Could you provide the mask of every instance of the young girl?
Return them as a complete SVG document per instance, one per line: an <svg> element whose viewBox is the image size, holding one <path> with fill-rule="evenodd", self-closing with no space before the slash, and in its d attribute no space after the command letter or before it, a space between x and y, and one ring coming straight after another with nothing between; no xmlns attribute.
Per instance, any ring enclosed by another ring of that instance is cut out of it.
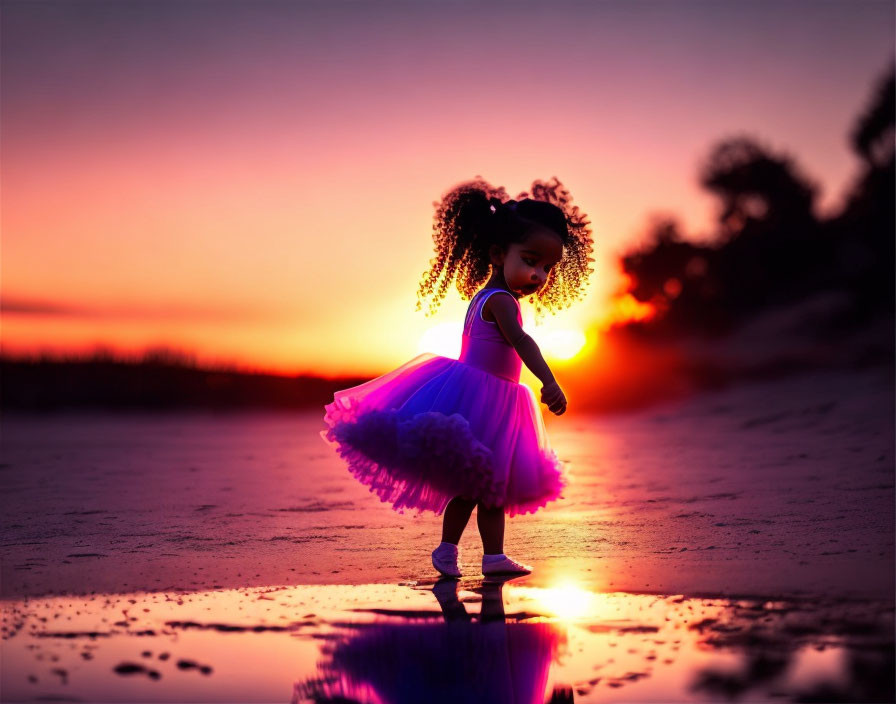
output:
<svg viewBox="0 0 896 704"><path fill-rule="evenodd" d="M579 297L590 272L592 242L588 222L556 178L551 183L533 182L531 198L526 192L511 201L503 188L494 188L478 177L448 191L437 205L433 237L437 254L417 296L431 292L442 275L431 313L453 279L463 298L472 297L466 314L459 359L424 352L390 372L358 386L335 392L333 402L326 405L324 440L334 447L355 477L401 514L407 508L444 514L441 544L432 553L433 566L444 575L458 578L458 543L475 506L484 550L482 574L528 574L532 569L503 554L505 515L532 513L561 496L570 479L550 446L533 391L519 382L522 361L542 381L541 400L556 415L565 413L567 400L535 342L523 329L519 298L527 295L538 313Z"/></svg>

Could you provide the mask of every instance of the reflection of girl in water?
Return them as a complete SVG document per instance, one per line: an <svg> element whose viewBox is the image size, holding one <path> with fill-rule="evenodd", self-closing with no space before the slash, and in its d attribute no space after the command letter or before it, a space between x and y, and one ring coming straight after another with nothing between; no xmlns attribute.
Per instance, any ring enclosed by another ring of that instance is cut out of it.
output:
<svg viewBox="0 0 896 704"><path fill-rule="evenodd" d="M420 287L422 295L434 295L433 309L454 279L461 296L471 299L464 322L460 357L456 359L424 352L390 372L358 386L336 392L325 413L326 430L320 433L345 461L352 475L400 513L409 508L444 515L441 543L432 554L433 566L444 575L459 577L458 543L474 508L483 543L483 574L526 574L532 569L503 554L504 517L534 512L559 497L569 478L548 440L536 397L519 379L522 362L542 381L541 400L557 416L566 412L567 399L533 339L523 330L519 298L529 298L538 311L560 309L581 296L587 281L592 244L587 218L570 204L569 194L556 179L550 184L534 182L531 197L508 198L505 191L478 179L452 188L437 205L433 237L437 254Z"/></svg>
<svg viewBox="0 0 896 704"><path fill-rule="evenodd" d="M565 633L552 623L505 622L501 582L486 584L475 590L482 594L481 617L477 623L457 598L457 580L443 578L432 589L442 608L444 621L354 624L359 629L334 643L328 661L318 666L319 677L295 685L293 703L307 700L391 704L449 703L454 704L543 704L551 664L561 643L566 641Z"/></svg>

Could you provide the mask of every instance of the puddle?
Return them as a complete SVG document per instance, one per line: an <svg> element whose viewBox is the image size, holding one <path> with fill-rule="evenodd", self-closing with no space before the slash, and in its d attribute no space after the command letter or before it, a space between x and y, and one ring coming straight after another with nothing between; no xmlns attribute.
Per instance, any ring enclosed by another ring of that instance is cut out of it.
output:
<svg viewBox="0 0 896 704"><path fill-rule="evenodd" d="M408 702L510 702L731 701L741 699L777 701L893 701L894 686L893 604L868 601L704 598L670 595L591 592L568 580L549 587L529 587L520 579L507 582L467 579L366 585L309 585L188 592L170 591L4 600L2 622L2 701L189 702L351 702L377 704Z"/></svg>

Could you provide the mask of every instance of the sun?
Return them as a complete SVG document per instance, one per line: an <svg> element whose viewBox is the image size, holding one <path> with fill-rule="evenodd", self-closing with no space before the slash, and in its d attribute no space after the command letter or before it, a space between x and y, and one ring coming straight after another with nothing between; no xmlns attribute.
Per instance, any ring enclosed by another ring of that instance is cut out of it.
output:
<svg viewBox="0 0 896 704"><path fill-rule="evenodd" d="M567 360L576 356L585 346L586 338L582 331L571 329L560 329L551 331L547 331L538 335L537 342L545 355L557 360Z"/></svg>
<svg viewBox="0 0 896 704"><path fill-rule="evenodd" d="M417 354L427 352L455 359L460 355L463 330L462 324L456 323L444 323L433 327L425 331L419 340Z"/></svg>

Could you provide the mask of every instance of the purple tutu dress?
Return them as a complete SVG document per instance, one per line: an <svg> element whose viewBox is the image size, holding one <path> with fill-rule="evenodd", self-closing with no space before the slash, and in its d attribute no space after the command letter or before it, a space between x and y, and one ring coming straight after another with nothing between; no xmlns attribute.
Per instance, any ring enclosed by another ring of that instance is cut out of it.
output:
<svg viewBox="0 0 896 704"><path fill-rule="evenodd" d="M502 506L506 515L531 513L559 497L570 479L549 443L537 399L529 387L519 383L522 360L500 332L497 323L486 321L480 313L485 300L503 289L489 288L476 292L466 313L459 360L424 352L390 372L358 386L335 392L334 401L325 406L326 429L319 434L337 451L353 475L400 514L408 508L440 515L455 495L482 502L485 506ZM515 297L518 323L523 324L519 304Z"/></svg>

